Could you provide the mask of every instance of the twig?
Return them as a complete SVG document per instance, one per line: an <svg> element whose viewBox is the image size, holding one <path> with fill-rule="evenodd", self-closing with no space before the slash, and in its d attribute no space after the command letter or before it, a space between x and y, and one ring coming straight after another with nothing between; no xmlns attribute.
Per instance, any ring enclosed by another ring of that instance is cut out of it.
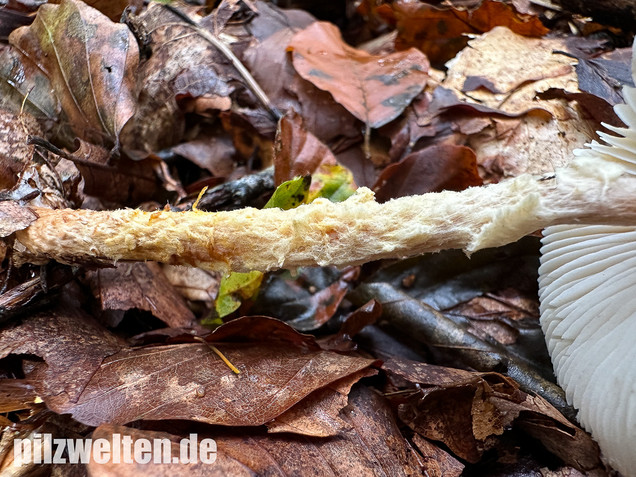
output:
<svg viewBox="0 0 636 477"><path fill-rule="evenodd" d="M163 4L163 7L167 9L185 22L196 31L199 35L218 49L232 64L244 80L248 86L271 115L274 120L278 121L283 115L274 107L266 94L247 69L224 42L206 30L200 27L198 22L182 11L169 4Z"/></svg>

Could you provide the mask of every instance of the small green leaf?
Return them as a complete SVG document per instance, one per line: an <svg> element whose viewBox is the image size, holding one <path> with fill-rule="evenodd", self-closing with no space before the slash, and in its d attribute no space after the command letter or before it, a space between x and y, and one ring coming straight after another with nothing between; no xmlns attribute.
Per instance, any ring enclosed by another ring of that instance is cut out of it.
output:
<svg viewBox="0 0 636 477"><path fill-rule="evenodd" d="M284 210L288 210L296 207L306 202L311 181L311 175L306 175L304 176L299 176L289 181L284 182L278 186L274 193L264 207L265 208L279 208Z"/></svg>
<svg viewBox="0 0 636 477"><path fill-rule="evenodd" d="M239 273L235 272L223 278L221 282L217 298L215 302L215 308L219 317L227 316L237 310L240 306L243 300L254 298L258 292L264 275L258 271L252 271L247 273Z"/></svg>
<svg viewBox="0 0 636 477"><path fill-rule="evenodd" d="M307 202L311 202L318 197L326 198L333 202L340 202L345 200L355 192L356 188L352 173L346 168L339 165L327 165L323 164L313 176L311 188Z"/></svg>
<svg viewBox="0 0 636 477"><path fill-rule="evenodd" d="M239 273L233 272L222 279L217 297L215 301L215 309L220 319L234 312L240 307L243 300L254 298L258 293L264 274L257 271L246 273ZM303 177L298 177L280 184L264 208L279 208L286 210L296 207L306 202L311 182L311 176L307 175Z"/></svg>

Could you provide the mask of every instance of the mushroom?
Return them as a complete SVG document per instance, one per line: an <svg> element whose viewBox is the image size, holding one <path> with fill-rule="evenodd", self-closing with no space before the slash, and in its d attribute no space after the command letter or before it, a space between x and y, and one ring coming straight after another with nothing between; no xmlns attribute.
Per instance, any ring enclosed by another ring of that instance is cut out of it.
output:
<svg viewBox="0 0 636 477"><path fill-rule="evenodd" d="M578 419L598 443L607 462L625 476L636 476L636 345L636 227L556 225L546 228L544 232L539 280L541 309L541 323L558 382L565 391L568 401L579 410ZM620 164L629 174L636 174L636 89L624 86L623 93L627 104L614 106L615 111L628 128L606 127L619 136L598 133L605 144L592 142L587 149L577 151L577 157L597 160L599 171L610 164ZM632 74L636 75L635 62L632 58Z"/></svg>

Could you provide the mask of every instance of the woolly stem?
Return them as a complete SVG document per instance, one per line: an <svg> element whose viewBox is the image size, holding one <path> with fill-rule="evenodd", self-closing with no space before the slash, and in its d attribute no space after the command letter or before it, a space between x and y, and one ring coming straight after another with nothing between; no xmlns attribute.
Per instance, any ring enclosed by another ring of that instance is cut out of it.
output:
<svg viewBox="0 0 636 477"><path fill-rule="evenodd" d="M448 191L400 198L381 204L374 201L372 192L363 187L346 202L337 203L321 200L290 210L248 208L229 212L146 212L131 209L110 211L31 209L40 217L27 228L16 233L16 258L18 262L45 263L49 258L63 263L112 262L122 260L148 260L225 271L267 270L313 265L352 265L383 258L399 258L454 248L462 249L468 253L484 248L503 245L544 227L555 224L591 224L636 225L636 177L630 175L618 164L603 165L603 172L591 158L581 158L549 177L524 175L498 184L455 192Z"/></svg>

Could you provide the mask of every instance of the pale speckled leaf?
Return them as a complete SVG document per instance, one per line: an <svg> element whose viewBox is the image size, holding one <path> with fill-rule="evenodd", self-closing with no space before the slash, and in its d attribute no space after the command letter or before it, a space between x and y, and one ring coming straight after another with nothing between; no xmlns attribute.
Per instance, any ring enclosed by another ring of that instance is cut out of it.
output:
<svg viewBox="0 0 636 477"><path fill-rule="evenodd" d="M412 49L383 56L376 56L351 47L344 42L337 27L325 22L316 22L293 37L288 49L292 51L293 66L303 78L321 89L330 92L335 100L341 104L355 116L373 128L378 128L396 118L422 90L426 83L429 64L425 55L416 49Z"/></svg>

